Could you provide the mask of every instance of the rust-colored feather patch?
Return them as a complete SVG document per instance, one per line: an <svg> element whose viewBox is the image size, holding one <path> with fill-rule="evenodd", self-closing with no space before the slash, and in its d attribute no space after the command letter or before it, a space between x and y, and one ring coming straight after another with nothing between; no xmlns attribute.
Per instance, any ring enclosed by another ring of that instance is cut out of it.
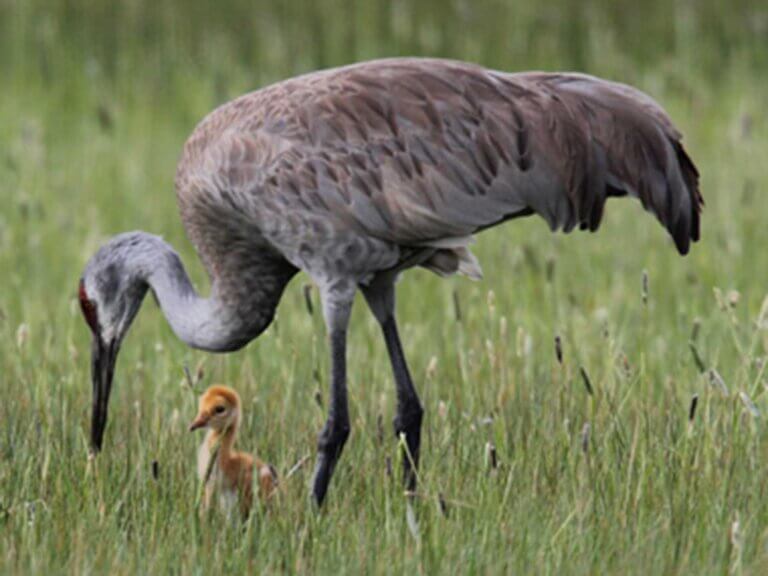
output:
<svg viewBox="0 0 768 576"><path fill-rule="evenodd" d="M88 298L85 288L85 284L83 279L81 279L79 285L78 293L81 310L86 321L93 333L98 333L98 317L96 304Z"/></svg>

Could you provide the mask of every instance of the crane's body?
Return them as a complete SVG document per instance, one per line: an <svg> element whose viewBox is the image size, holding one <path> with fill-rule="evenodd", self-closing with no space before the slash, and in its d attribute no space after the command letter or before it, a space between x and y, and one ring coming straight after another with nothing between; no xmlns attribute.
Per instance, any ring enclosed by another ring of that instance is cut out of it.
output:
<svg viewBox="0 0 768 576"><path fill-rule="evenodd" d="M360 288L382 327L398 389L397 433L404 433L417 463L422 409L410 378L394 320L394 280L408 267L422 266L443 275L461 273L477 279L481 267L468 248L474 234L511 219L537 213L554 229L598 228L608 196L635 196L668 230L681 254L699 237L699 216L703 202L698 189L698 174L668 116L649 96L627 86L579 74L504 73L461 62L425 59L394 59L374 61L297 77L244 96L216 109L202 121L187 141L177 170L176 189L183 223L211 278L211 295L207 300L196 295L175 252L158 238L138 233L115 237L89 265L81 285L82 308L110 363L94 362L94 373L110 381L116 348L131 321L146 290L152 288L176 333L192 346L213 351L232 351L251 341L269 325L286 284L300 269L310 275L320 288L331 345L331 412L320 441L314 496L320 502L349 431L345 365L346 331L353 295ZM130 260L132 300L117 312L107 303L107 321L102 320L107 282L97 272ZM94 446L100 447L107 406L102 394L94 409ZM415 472L406 464L408 485L415 486Z"/></svg>

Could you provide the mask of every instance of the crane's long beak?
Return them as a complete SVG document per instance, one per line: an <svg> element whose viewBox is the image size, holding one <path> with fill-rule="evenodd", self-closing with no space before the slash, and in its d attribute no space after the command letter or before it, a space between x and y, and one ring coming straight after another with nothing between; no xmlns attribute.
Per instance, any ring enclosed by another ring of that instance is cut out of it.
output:
<svg viewBox="0 0 768 576"><path fill-rule="evenodd" d="M115 341L104 342L98 334L94 333L92 344L92 360L91 371L93 391L91 430L91 449L93 453L98 453L101 449L108 413L108 404L113 378L115 364L119 349L119 343Z"/></svg>

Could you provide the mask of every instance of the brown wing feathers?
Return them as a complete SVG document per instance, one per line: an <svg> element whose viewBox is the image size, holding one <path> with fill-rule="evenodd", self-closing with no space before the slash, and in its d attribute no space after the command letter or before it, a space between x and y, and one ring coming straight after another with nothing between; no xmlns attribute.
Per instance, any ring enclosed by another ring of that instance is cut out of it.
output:
<svg viewBox="0 0 768 576"><path fill-rule="evenodd" d="M398 90L408 101L394 100L399 115L392 122L393 126L412 117L415 105L431 120L414 128L423 138L425 123L430 135L426 146L439 161L424 159L467 195L485 198L486 208L508 209L503 190L508 190L506 199L529 200L528 207L537 211L554 226L569 231L576 226L594 231L600 226L607 197L629 195L637 197L645 208L654 213L671 234L680 253L688 252L690 241L699 239L699 216L703 202L698 189L698 172L680 143L680 135L662 109L649 96L627 86L577 74L501 74L466 65L428 61L400 64L388 71L393 85L410 87ZM441 214L435 214L434 198L443 197L446 191L427 186L425 214L448 217L443 220L446 234L459 223L443 209ZM453 195L450 200L464 211L463 225L475 220L475 215L463 198ZM498 223L518 211L495 213ZM407 170L399 170L412 185L418 185ZM412 133L407 127L400 131L407 140ZM433 229L436 223L431 220L426 228ZM489 222L478 226L478 230L493 224ZM411 158L420 155L410 148Z"/></svg>
<svg viewBox="0 0 768 576"><path fill-rule="evenodd" d="M346 229L399 245L424 245L447 238L462 238L517 216L539 213L553 229L598 229L608 196L635 196L668 230L682 254L699 238L699 219L703 201L698 188L698 172L681 144L681 137L663 110L649 97L633 88L584 75L536 73L506 74L459 62L423 59L394 59L374 61L296 78L248 95L212 114L198 130L209 143L222 139L226 128L238 123L265 153L256 155L253 163L237 163L243 174L263 173L268 191L236 179L246 195L255 191L275 204L323 214ZM187 151L190 159L180 164L180 181L200 153L193 137ZM188 188L180 184L180 201Z"/></svg>
<svg viewBox="0 0 768 576"><path fill-rule="evenodd" d="M554 161L560 158L570 202L582 228L595 230L599 227L606 197L628 194L637 197L645 208L654 213L672 236L679 251L684 254L688 252L690 242L699 240L699 219L703 201L698 188L698 172L680 142L680 135L660 108L646 96L628 87L588 77L575 75L543 75L532 75L533 84L551 97L539 101L552 125L552 131L536 135L548 144L546 148Z"/></svg>

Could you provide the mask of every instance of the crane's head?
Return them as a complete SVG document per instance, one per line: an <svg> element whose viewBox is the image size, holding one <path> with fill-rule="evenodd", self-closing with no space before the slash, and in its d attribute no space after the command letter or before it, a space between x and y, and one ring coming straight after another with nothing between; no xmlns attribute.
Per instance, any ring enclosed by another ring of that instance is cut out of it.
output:
<svg viewBox="0 0 768 576"><path fill-rule="evenodd" d="M240 399L235 390L229 387L220 385L215 385L208 388L200 398L198 413L190 426L190 431L206 427L220 433L238 424L240 416Z"/></svg>
<svg viewBox="0 0 768 576"><path fill-rule="evenodd" d="M133 253L141 246L142 233L127 233L114 237L93 256L86 266L79 284L78 295L83 316L92 332L92 353L91 372L93 388L93 398L91 432L91 451L98 452L101 448L107 417L107 409L117 355L122 341L140 307L148 287L141 270L137 268Z"/></svg>

